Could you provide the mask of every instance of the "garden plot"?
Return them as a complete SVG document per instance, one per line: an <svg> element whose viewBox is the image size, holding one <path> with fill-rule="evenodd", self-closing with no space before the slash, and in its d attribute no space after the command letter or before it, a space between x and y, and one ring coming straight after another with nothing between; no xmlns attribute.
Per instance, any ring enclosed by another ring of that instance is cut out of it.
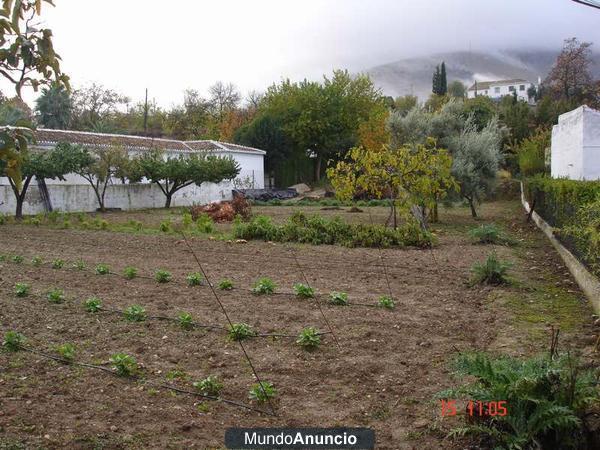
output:
<svg viewBox="0 0 600 450"><path fill-rule="evenodd" d="M544 329L550 322L564 328L565 344L578 344L591 334L587 323L591 313L546 242L520 223L514 226L502 218L519 210L516 204L493 204L483 214L510 227L523 241L517 247L473 245L466 232L475 225L462 208L448 212L438 230L440 242L433 250L405 249L349 249L337 246L312 246L256 242L240 243L194 238L189 242L214 285L225 278L233 283L233 290L217 291L233 322L249 324L258 334L276 335L249 338L243 342L260 378L273 384L278 394L272 399L276 417L157 387L161 382L193 392L193 383L214 375L223 385L221 396L269 412L269 406L247 398L256 380L237 343L228 339L225 319L205 281L190 284L188 277L200 270L184 240L176 234L147 235L12 225L3 226L0 253L9 257L0 264L0 331L15 330L25 335L29 347L52 354L65 342L75 345L75 360L110 368L109 358L118 352L133 356L142 368L138 380L58 363L28 352L0 352L0 414L1 444L21 443L26 446L113 447L221 447L225 429L232 426L370 426L376 430L378 448L439 448L451 422L442 421L433 395L453 384L447 365L456 349L500 349L519 355L546 348ZM484 260L493 247L500 257L516 262L512 272L521 285L504 287L469 287L471 264ZM124 310L136 304L144 308L147 320L131 321L116 312L88 312L82 303L91 296L99 299L105 309ZM311 352L296 344L297 336L307 326L328 333L325 315L339 342L339 348L331 334L320 335L321 345ZM272 294L256 295L251 292L254 282L266 276L277 285ZM176 319L185 311L197 323L216 327L183 329ZM315 298L297 297L293 285L307 282L315 290ZM395 302L394 310L378 306L379 297L389 295L386 270ZM335 305L328 301L331 291L347 294L349 306ZM533 296L542 291L556 297L538 307ZM47 293L55 288L63 291L64 301L48 302ZM19 297L14 293L17 282L29 285L29 295ZM157 270L168 271L171 280L161 283L155 279ZM262 208L262 212L285 215L287 208ZM136 268L135 278L127 279L125 269ZM385 217L383 207L372 216ZM370 220L365 213L353 220ZM22 256L22 262L13 261L14 254ZM98 274L99 264L109 273ZM168 317L175 320L157 320L154 316Z"/></svg>

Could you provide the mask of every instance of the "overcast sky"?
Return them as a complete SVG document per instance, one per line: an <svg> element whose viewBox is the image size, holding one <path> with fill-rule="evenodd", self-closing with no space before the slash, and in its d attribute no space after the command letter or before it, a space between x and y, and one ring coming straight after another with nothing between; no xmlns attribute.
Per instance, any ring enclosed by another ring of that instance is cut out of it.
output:
<svg viewBox="0 0 600 450"><path fill-rule="evenodd" d="M244 92L251 89L261 90L284 77L315 79L335 68L361 71L376 65L434 52L472 49L491 50L526 47L559 48L564 38L573 36L600 44L600 11L565 0L197 0L55 0L56 8L44 4L43 20L54 31L56 48L63 58L63 69L70 75L75 86L95 81L116 89L136 100L143 99L145 86L149 88L150 96L163 106L180 103L184 88L194 88L204 92L215 80L232 81Z"/></svg>

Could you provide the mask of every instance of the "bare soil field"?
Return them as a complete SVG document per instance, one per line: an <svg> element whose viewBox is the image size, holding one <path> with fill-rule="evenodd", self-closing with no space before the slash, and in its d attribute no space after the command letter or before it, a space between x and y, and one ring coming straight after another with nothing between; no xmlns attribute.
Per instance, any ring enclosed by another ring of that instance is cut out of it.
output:
<svg viewBox="0 0 600 450"><path fill-rule="evenodd" d="M448 441L445 434L462 419L442 419L435 393L456 383L448 366L457 351L477 349L519 355L548 351L550 326L561 327L561 347L570 349L594 365L597 361L592 310L545 237L526 221L517 201L484 204L481 221L474 221L465 208L443 209L433 229L440 242L432 249L370 249L214 240L196 237L188 239L213 284L226 277L233 281L235 290L218 292L233 321L248 323L260 333L279 335L254 337L244 344L261 379L271 381L277 390L274 416L155 386L162 383L193 391L191 383L213 374L224 382L223 397L268 411L268 405L258 405L248 399L248 390L256 381L236 342L227 341L226 320L207 285L188 287L185 276L200 269L182 237L176 234L121 233L12 224L0 227L0 254L24 256L24 262L0 261L0 333L20 331L31 348L54 355L56 346L71 342L77 349L76 360L109 368L109 357L120 351L134 356L143 367L140 379L123 379L98 370L56 362L30 352L0 352L0 448L222 448L225 429L234 426L366 426L375 429L378 449L465 448L465 441ZM134 324L111 312L87 313L81 303L92 295L101 299L105 308L123 309L135 303L145 307L149 316L175 317L184 310L198 322L215 328L181 329L176 322L152 319ZM513 265L514 284L503 287L469 286L471 265L484 259L493 248ZM387 216L386 208L363 208L365 212L323 211L319 208L261 207L253 211L282 221L296 209L328 215L340 215L346 220L382 223ZM490 221L502 225L519 243L515 247L474 245L466 234L470 228ZM321 347L309 353L295 343L297 334L307 325L328 332L318 301L340 345L331 334L323 334ZM137 220L155 224L174 214L164 211L103 214L111 222ZM255 296L249 288L260 277L269 277L278 285L275 295ZM304 282L302 272L319 295L314 300L294 297L292 284ZM333 306L325 301L330 291L348 292L351 306ZM375 307L378 296L389 294L386 272L397 308L391 310ZM44 294L51 288L62 288L67 299L61 304L48 303ZM166 269L174 274L171 283L158 284L152 277L156 269ZM16 282L31 284L32 295L18 299L13 292ZM121 275L126 266L136 266L140 276L129 281ZM93 270L98 263L107 263L113 273L99 276ZM52 269L50 262L57 257L66 261L63 269ZM86 262L86 271L70 268L76 259ZM39 268L30 263L34 255L45 261Z"/></svg>

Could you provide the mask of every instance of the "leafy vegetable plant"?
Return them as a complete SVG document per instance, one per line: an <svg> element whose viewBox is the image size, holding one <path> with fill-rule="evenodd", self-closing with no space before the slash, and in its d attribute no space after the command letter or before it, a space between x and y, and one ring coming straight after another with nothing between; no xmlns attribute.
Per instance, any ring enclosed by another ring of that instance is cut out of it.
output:
<svg viewBox="0 0 600 450"><path fill-rule="evenodd" d="M102 307L101 300L95 297L91 297L84 301L84 307L87 311L91 313L95 313L101 310Z"/></svg>
<svg viewBox="0 0 600 450"><path fill-rule="evenodd" d="M52 268L55 269L60 269L64 267L65 261L61 259L54 259L52 263Z"/></svg>
<svg viewBox="0 0 600 450"><path fill-rule="evenodd" d="M348 305L348 295L347 293L334 291L330 293L330 295L329 300L331 304L344 306Z"/></svg>
<svg viewBox="0 0 600 450"><path fill-rule="evenodd" d="M76 349L74 345L70 343L66 343L57 347L57 351L60 356L71 363L74 360Z"/></svg>
<svg viewBox="0 0 600 450"><path fill-rule="evenodd" d="M223 384L214 376L208 376L208 377L200 381L193 383L193 386L205 396L212 396L217 397L220 393L223 388Z"/></svg>
<svg viewBox="0 0 600 450"><path fill-rule="evenodd" d="M47 298L49 302L57 304L64 302L65 298L63 290L56 288L47 292Z"/></svg>
<svg viewBox="0 0 600 450"><path fill-rule="evenodd" d="M43 259L39 256L34 256L31 261L32 265L36 267L38 267L42 265L43 263Z"/></svg>
<svg viewBox="0 0 600 450"><path fill-rule="evenodd" d="M295 284L294 284L293 288L296 295L297 296L303 298L314 298L315 293L313 288L307 285L299 283Z"/></svg>
<svg viewBox="0 0 600 450"><path fill-rule="evenodd" d="M23 262L24 258L20 255L13 255L11 259L13 263L17 264L21 264Z"/></svg>
<svg viewBox="0 0 600 450"><path fill-rule="evenodd" d="M203 277L201 273L195 272L197 273L193 273L189 274L186 278L188 286L194 286L201 285L203 281Z"/></svg>
<svg viewBox="0 0 600 450"><path fill-rule="evenodd" d="M101 275L106 275L110 273L110 268L107 264L101 263L97 265L95 269L96 274Z"/></svg>
<svg viewBox="0 0 600 450"><path fill-rule="evenodd" d="M388 296L381 296L378 300L378 306L387 309L394 309L395 307L395 302L392 297Z"/></svg>
<svg viewBox="0 0 600 450"><path fill-rule="evenodd" d="M113 367L116 371L119 376L129 377L135 375L138 369L138 365L134 357L131 356L124 353L117 353L110 356L110 361Z"/></svg>
<svg viewBox="0 0 600 450"><path fill-rule="evenodd" d="M233 282L229 279L221 279L218 284L218 288L221 290L231 290L235 287L234 286Z"/></svg>
<svg viewBox="0 0 600 450"><path fill-rule="evenodd" d="M13 331L8 331L5 335L2 345L7 351L15 352L19 351L24 344L25 343L25 339L23 335L17 332Z"/></svg>
<svg viewBox="0 0 600 450"><path fill-rule="evenodd" d="M124 310L124 316L128 321L135 322L140 322L145 321L147 316L145 308L139 305L133 305Z"/></svg>
<svg viewBox="0 0 600 450"><path fill-rule="evenodd" d="M250 390L249 394L249 398L263 404L267 400L276 396L277 392L272 383L266 381L262 381L262 383L258 383L254 384Z"/></svg>
<svg viewBox="0 0 600 450"><path fill-rule="evenodd" d="M185 330L189 330L193 328L193 319L192 315L186 312L183 312L179 314L178 319L179 325Z"/></svg>
<svg viewBox="0 0 600 450"><path fill-rule="evenodd" d="M229 328L228 334L228 338L233 341L240 341L248 338L256 335L252 329L250 325L243 323L233 323Z"/></svg>
<svg viewBox="0 0 600 450"><path fill-rule="evenodd" d="M252 293L259 295L264 295L273 293L275 291L276 287L275 283L269 278L263 277L265 278L261 278L255 282L252 288Z"/></svg>
<svg viewBox="0 0 600 450"><path fill-rule="evenodd" d="M85 270L86 266L85 262L81 260L78 260L74 262L72 267L77 270Z"/></svg>
<svg viewBox="0 0 600 450"><path fill-rule="evenodd" d="M125 278L130 280L136 278L138 273L137 269L135 267L129 266L123 270L123 274Z"/></svg>
<svg viewBox="0 0 600 450"><path fill-rule="evenodd" d="M155 280L159 283L167 283L171 281L172 279L172 274L168 271L160 269L155 272Z"/></svg>
<svg viewBox="0 0 600 450"><path fill-rule="evenodd" d="M300 346L307 350L312 350L316 348L320 345L321 341L319 333L317 329L313 327L307 327L302 330L296 342Z"/></svg>
<svg viewBox="0 0 600 450"><path fill-rule="evenodd" d="M29 295L30 291L30 285L25 283L16 283L15 285L14 292L17 297L25 297Z"/></svg>

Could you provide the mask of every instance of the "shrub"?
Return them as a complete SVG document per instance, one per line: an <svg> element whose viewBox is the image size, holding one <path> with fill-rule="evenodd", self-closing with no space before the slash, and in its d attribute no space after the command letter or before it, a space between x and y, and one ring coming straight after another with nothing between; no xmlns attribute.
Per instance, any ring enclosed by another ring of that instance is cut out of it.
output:
<svg viewBox="0 0 600 450"><path fill-rule="evenodd" d="M47 298L49 302L57 304L64 302L65 299L64 292L60 289L55 288L47 292Z"/></svg>
<svg viewBox="0 0 600 450"><path fill-rule="evenodd" d="M338 292L335 291L330 293L330 295L329 300L331 304L344 306L348 305L348 293Z"/></svg>
<svg viewBox="0 0 600 450"><path fill-rule="evenodd" d="M477 434L486 436L493 441L488 448L530 449L537 448L583 448L577 444L583 444L582 419L587 409L600 400L594 374L579 367L576 361L568 356L559 356L551 360L547 355L525 359L519 359L506 356L494 357L484 353L460 353L454 363L455 374L462 379L469 377L462 386L439 393L438 398L461 398L476 402L505 401L508 415L475 415L466 426L453 430L451 435Z"/></svg>
<svg viewBox="0 0 600 450"><path fill-rule="evenodd" d="M159 228L161 232L167 233L172 231L172 224L170 220L166 220L162 222L161 221Z"/></svg>
<svg viewBox="0 0 600 450"><path fill-rule="evenodd" d="M314 298L315 294L313 288L307 285L299 283L295 284L294 284L293 288L296 295L297 296L303 298Z"/></svg>
<svg viewBox="0 0 600 450"><path fill-rule="evenodd" d="M13 263L17 264L21 264L23 262L24 258L20 255L13 255L11 259Z"/></svg>
<svg viewBox="0 0 600 450"><path fill-rule="evenodd" d="M115 353L110 358L110 362L118 375L120 376L129 377L135 375L138 369L138 365L134 357L131 356L124 353Z"/></svg>
<svg viewBox="0 0 600 450"><path fill-rule="evenodd" d="M76 351L76 349L74 345L69 343L65 343L57 347L57 352L61 357L71 363L74 359Z"/></svg>
<svg viewBox="0 0 600 450"><path fill-rule="evenodd" d="M600 276L600 195L596 201L580 206L575 216L573 223L558 231L559 238L571 248L596 275Z"/></svg>
<svg viewBox="0 0 600 450"><path fill-rule="evenodd" d="M60 259L56 259L52 261L52 268L55 269L59 269L63 268L64 264L65 264L64 260Z"/></svg>
<svg viewBox="0 0 600 450"><path fill-rule="evenodd" d="M14 288L14 292L17 297L25 297L29 295L30 291L30 285L25 283L16 283Z"/></svg>
<svg viewBox="0 0 600 450"><path fill-rule="evenodd" d="M125 278L130 280L136 278L138 273L137 269L135 267L129 266L123 270L123 274Z"/></svg>
<svg viewBox="0 0 600 450"><path fill-rule="evenodd" d="M252 329L250 325L243 323L234 323L229 327L228 332L228 338L233 341L240 341L256 335L256 334Z"/></svg>
<svg viewBox="0 0 600 450"><path fill-rule="evenodd" d="M23 335L17 332L13 331L6 332L3 340L2 345L7 351L16 352L20 350L25 343L25 339Z"/></svg>
<svg viewBox="0 0 600 450"><path fill-rule="evenodd" d="M189 212L185 212L183 215L182 219L182 223L185 228L188 228L193 222L192 216Z"/></svg>
<svg viewBox="0 0 600 450"><path fill-rule="evenodd" d="M159 283L167 283L171 281L172 279L172 274L168 271L160 269L155 272L155 277L154 275L155 280Z"/></svg>
<svg viewBox="0 0 600 450"><path fill-rule="evenodd" d="M473 274L472 284L484 284L497 285L509 283L507 276L508 269L512 267L512 263L499 260L496 253L491 252L484 263L475 263L471 270Z"/></svg>
<svg viewBox="0 0 600 450"><path fill-rule="evenodd" d="M96 274L101 275L106 275L110 273L110 268L107 264L101 263L95 267L95 270Z"/></svg>
<svg viewBox="0 0 600 450"><path fill-rule="evenodd" d="M184 312L183 312L179 314L178 319L179 324L184 330L188 330L192 329L194 325L193 323L193 319L191 314Z"/></svg>
<svg viewBox="0 0 600 450"><path fill-rule="evenodd" d="M77 270L81 270L79 271L85 270L86 266L85 262L81 260L78 260L73 263L72 267Z"/></svg>
<svg viewBox="0 0 600 450"><path fill-rule="evenodd" d="M387 309L394 309L395 307L395 303L392 297L388 296L381 296L378 300L378 306Z"/></svg>
<svg viewBox="0 0 600 450"><path fill-rule="evenodd" d="M480 244L515 244L514 240L507 236L497 225L493 224L485 224L480 226L469 231L469 236L473 239Z"/></svg>
<svg viewBox="0 0 600 450"><path fill-rule="evenodd" d="M84 301L84 307L87 311L91 313L95 313L101 310L102 306L100 299L99 299L95 297L91 297Z"/></svg>
<svg viewBox="0 0 600 450"><path fill-rule="evenodd" d="M539 130L533 135L523 141L517 150L517 156L519 168L522 176L526 177L546 172L546 156L545 152L551 143L550 129L549 128L545 130Z"/></svg>
<svg viewBox="0 0 600 450"><path fill-rule="evenodd" d="M145 308L139 305L133 305L124 310L124 315L125 319L131 322L140 322L145 321L147 316Z"/></svg>
<svg viewBox="0 0 600 450"><path fill-rule="evenodd" d="M275 225L268 216L257 216L247 223L239 221L234 224L233 231L235 238L248 239L261 239L267 241L308 243L313 245L336 244L352 247L377 247L406 246L429 247L433 242L433 235L422 230L418 223L413 219L409 219L396 230L377 225L353 224L347 223L338 217L331 219L327 219L320 216L307 217L301 213L296 213L282 225Z"/></svg>
<svg viewBox="0 0 600 450"><path fill-rule="evenodd" d="M232 290L234 287L233 282L229 279L221 279L218 284L218 288L221 290Z"/></svg>
<svg viewBox="0 0 600 450"><path fill-rule="evenodd" d="M39 256L34 256L31 261L32 265L36 267L38 267L42 265L43 263L43 259Z"/></svg>
<svg viewBox="0 0 600 450"><path fill-rule="evenodd" d="M196 286L201 285L203 281L203 277L201 273L196 272L189 274L186 278L186 279L188 286Z"/></svg>
<svg viewBox="0 0 600 450"><path fill-rule="evenodd" d="M257 383L252 386L249 392L249 398L263 404L267 400L276 396L277 392L272 383L263 380L261 384Z"/></svg>
<svg viewBox="0 0 600 450"><path fill-rule="evenodd" d="M201 233L215 233L215 227L213 219L206 213L201 213L196 220L196 224L197 230Z"/></svg>
<svg viewBox="0 0 600 450"><path fill-rule="evenodd" d="M275 283L270 279L265 277L261 278L255 282L252 288L252 291L254 294L261 295L271 294L275 291L276 287Z"/></svg>
<svg viewBox="0 0 600 450"><path fill-rule="evenodd" d="M223 384L214 376L208 376L208 377L200 381L192 383L195 388L203 394L201 395L217 397L221 394L220 393L223 388Z"/></svg>
<svg viewBox="0 0 600 450"><path fill-rule="evenodd" d="M313 327L307 327L302 330L296 342L298 344L302 347L307 350L312 350L318 347L321 341L320 336L318 330Z"/></svg>

